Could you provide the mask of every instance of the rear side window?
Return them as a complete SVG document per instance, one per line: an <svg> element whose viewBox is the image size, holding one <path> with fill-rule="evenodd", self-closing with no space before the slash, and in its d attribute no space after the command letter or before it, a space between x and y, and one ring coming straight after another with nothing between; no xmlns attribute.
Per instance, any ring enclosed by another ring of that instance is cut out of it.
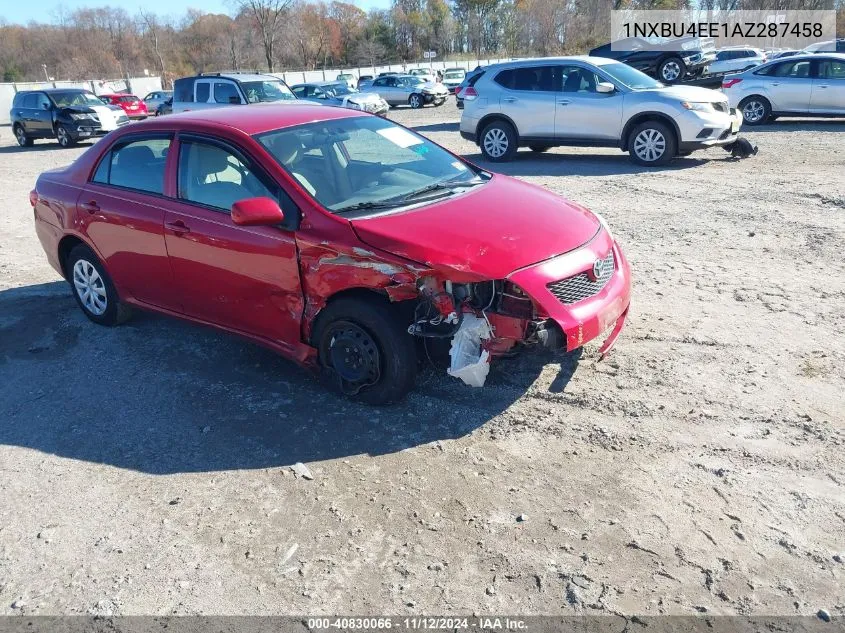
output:
<svg viewBox="0 0 845 633"><path fill-rule="evenodd" d="M134 140L114 147L102 160L92 180L98 183L163 195L166 158L171 142L170 138L158 138Z"/></svg>
<svg viewBox="0 0 845 633"><path fill-rule="evenodd" d="M38 95L35 93L31 93L24 96L22 107L28 109L34 109L38 107Z"/></svg>
<svg viewBox="0 0 845 633"><path fill-rule="evenodd" d="M240 96L235 85L230 82L215 82L213 86L214 94L214 100L216 103L231 104L240 104L241 102Z"/></svg>
<svg viewBox="0 0 845 633"><path fill-rule="evenodd" d="M822 60L819 65L819 77L825 79L832 79L845 80L845 61L831 60Z"/></svg>
<svg viewBox="0 0 845 633"><path fill-rule="evenodd" d="M512 90L523 91L560 91L560 75L559 68L555 66L536 66L534 67L523 67L501 71L494 80L501 85Z"/></svg>
<svg viewBox="0 0 845 633"><path fill-rule="evenodd" d="M205 82L198 82L195 87L196 91L196 102L201 103L208 102L210 94L210 84Z"/></svg>
<svg viewBox="0 0 845 633"><path fill-rule="evenodd" d="M174 82L174 94L173 98L175 102L193 102L193 90L194 80L190 78L185 79L179 79Z"/></svg>

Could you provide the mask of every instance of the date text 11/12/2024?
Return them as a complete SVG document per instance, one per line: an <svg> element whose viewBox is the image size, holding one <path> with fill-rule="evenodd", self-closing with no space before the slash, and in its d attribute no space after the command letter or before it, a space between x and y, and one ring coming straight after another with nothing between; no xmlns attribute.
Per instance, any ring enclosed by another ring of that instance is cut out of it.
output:
<svg viewBox="0 0 845 633"><path fill-rule="evenodd" d="M510 617L481 617L440 617L421 616L417 617L333 617L311 618L307 619L307 626L309 630L352 630L371 631L396 629L417 630L442 630L446 631L465 630L486 630L525 631L528 627L524 619Z"/></svg>

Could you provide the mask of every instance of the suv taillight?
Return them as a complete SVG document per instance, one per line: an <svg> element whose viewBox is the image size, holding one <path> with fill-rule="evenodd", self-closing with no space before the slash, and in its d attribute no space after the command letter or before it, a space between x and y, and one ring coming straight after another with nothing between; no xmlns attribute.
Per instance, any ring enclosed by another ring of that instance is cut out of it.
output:
<svg viewBox="0 0 845 633"><path fill-rule="evenodd" d="M723 80L721 88L723 89L729 88L741 82L743 80L740 78L734 78L730 79L727 79Z"/></svg>
<svg viewBox="0 0 845 633"><path fill-rule="evenodd" d="M476 89L472 86L467 86L461 93L461 98L465 100L471 100L475 99L478 95Z"/></svg>

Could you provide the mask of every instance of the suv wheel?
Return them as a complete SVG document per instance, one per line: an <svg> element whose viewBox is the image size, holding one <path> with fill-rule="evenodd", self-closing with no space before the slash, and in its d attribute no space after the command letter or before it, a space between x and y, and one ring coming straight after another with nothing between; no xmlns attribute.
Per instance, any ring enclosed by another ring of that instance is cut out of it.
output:
<svg viewBox="0 0 845 633"><path fill-rule="evenodd" d="M65 148L70 147L74 144L74 140L67 129L63 125L59 124L56 129L56 137L58 142L60 146Z"/></svg>
<svg viewBox="0 0 845 633"><path fill-rule="evenodd" d="M496 120L485 127L481 135L481 151L485 159L494 162L504 162L509 160L513 157L517 150L517 136L512 125L505 121L501 120Z"/></svg>
<svg viewBox="0 0 845 633"><path fill-rule="evenodd" d="M767 99L755 95L746 98L741 101L739 105L739 109L742 114L744 122L751 126L765 124L771 115L771 107Z"/></svg>
<svg viewBox="0 0 845 633"><path fill-rule="evenodd" d="M33 139L29 138L26 134L25 130L20 124L16 124L14 128L14 133L17 143L22 147L28 147L33 145Z"/></svg>
<svg viewBox="0 0 845 633"><path fill-rule="evenodd" d="M409 100L409 104L412 109L418 109L423 107L424 103L423 99L421 95L415 93L415 94L410 95Z"/></svg>
<svg viewBox="0 0 845 633"><path fill-rule="evenodd" d="M670 57L663 61L660 65L658 72L659 79L668 83L674 83L682 80L686 72L684 63L679 57Z"/></svg>
<svg viewBox="0 0 845 633"><path fill-rule="evenodd" d="M662 165L672 159L677 153L675 134L663 123L656 121L647 121L636 126L631 132L628 139L628 149L631 159L637 164L649 166Z"/></svg>

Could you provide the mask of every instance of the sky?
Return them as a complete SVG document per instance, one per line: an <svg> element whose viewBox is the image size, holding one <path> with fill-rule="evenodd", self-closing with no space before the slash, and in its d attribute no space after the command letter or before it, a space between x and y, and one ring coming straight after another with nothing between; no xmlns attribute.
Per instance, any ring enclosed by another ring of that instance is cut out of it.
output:
<svg viewBox="0 0 845 633"><path fill-rule="evenodd" d="M24 24L33 20L39 22L53 22L58 8L63 8L66 12L85 7L106 6L119 6L134 14L142 8L164 15L180 16L189 8L200 9L208 13L231 13L231 6L224 0L114 0L110 2L102 0L63 0L59 2L44 1L24 2L17 0L0 0L0 15L6 22ZM390 0L348 0L367 11L372 8L387 8Z"/></svg>

